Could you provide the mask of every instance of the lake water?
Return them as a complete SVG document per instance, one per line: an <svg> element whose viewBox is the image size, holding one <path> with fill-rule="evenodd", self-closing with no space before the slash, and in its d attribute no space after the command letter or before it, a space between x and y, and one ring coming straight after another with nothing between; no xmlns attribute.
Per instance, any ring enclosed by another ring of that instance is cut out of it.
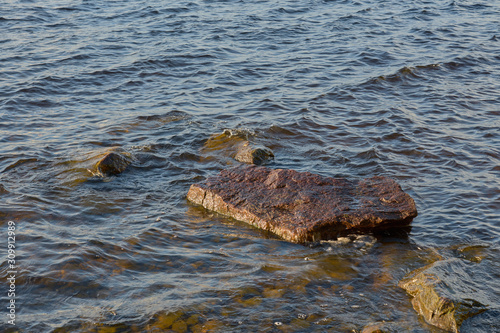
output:
<svg viewBox="0 0 500 333"><path fill-rule="evenodd" d="M458 258L475 263L475 278L490 297L489 310L464 322L462 332L500 332L500 2L479 0L395 1L314 0L70 1L21 1L0 1L0 153L1 303L0 332L359 332L367 325L384 321L410 332L439 332L416 314L405 291L396 286L405 273L440 259ZM208 137L227 130L273 149L275 158L268 166L356 179L377 175L391 176L415 199L419 213L408 234L352 236L349 241L306 246L285 242L237 221L216 215L186 202L188 186L237 163L218 150L203 148ZM118 177L98 178L89 171L102 153L117 145L136 157L132 165ZM8 221L15 222L15 283L16 327L8 323Z"/></svg>

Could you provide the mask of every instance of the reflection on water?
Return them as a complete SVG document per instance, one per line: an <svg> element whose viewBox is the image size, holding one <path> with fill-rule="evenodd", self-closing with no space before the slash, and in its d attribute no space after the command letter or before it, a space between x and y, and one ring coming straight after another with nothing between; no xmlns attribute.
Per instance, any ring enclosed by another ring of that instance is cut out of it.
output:
<svg viewBox="0 0 500 333"><path fill-rule="evenodd" d="M499 97L498 4L466 1L408 2L300 1L186 1L159 4L137 2L70 2L44 3L12 2L3 5L0 15L0 64L0 227L5 231L9 220L17 222L17 328L0 321L0 331L43 332L302 332L306 331L359 332L373 324L413 332L439 332L416 314L406 293L396 285L407 272L442 259L459 258L473 263L484 291L499 299L500 183ZM235 164L227 134L233 140L248 140L272 149L275 157L267 166L351 178L385 175L396 179L415 200L420 213L407 231L369 235L346 235L334 241L304 246L285 242L272 235L189 204L185 198L190 185ZM94 164L110 149L120 149L134 158L120 175L98 176ZM500 330L497 320L500 304L493 300L487 311L463 323L463 332L492 332ZM4 257L0 275L5 282L8 268Z"/></svg>

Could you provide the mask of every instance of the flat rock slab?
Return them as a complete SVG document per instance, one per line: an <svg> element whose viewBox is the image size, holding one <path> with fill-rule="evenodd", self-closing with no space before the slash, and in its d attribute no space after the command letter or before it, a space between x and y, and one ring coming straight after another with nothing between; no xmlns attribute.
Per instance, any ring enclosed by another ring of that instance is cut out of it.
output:
<svg viewBox="0 0 500 333"><path fill-rule="evenodd" d="M272 232L286 240L298 243L322 240L335 239L340 233L355 231L370 231L377 229L398 226L407 226L417 214L414 200L392 179L385 177L373 177L362 180L350 180L320 176L312 173L283 169L271 169L266 167L249 165L221 171L217 176L210 177L201 183L193 184L188 192L187 199L208 209L250 224L261 229Z"/></svg>

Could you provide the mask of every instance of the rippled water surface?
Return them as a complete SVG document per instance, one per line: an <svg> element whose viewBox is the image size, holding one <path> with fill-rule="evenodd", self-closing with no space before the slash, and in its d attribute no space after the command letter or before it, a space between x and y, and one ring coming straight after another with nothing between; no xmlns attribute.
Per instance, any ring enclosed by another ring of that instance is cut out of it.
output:
<svg viewBox="0 0 500 333"><path fill-rule="evenodd" d="M34 332L359 332L369 324L386 321L410 332L442 332L420 319L398 282L409 271L441 259L458 257L476 264L476 278L490 297L489 310L464 322L462 332L500 332L500 120L500 2L476 0L398 1L256 0L222 1L33 1L0 1L0 214L2 266L0 331ZM419 213L407 235L354 235L341 241L309 246L288 243L234 220L215 215L185 201L189 185L236 163L221 150L206 147L207 138L228 129L236 136L272 148L275 158L269 168L290 168L338 177L359 178L375 175L391 176L415 199ZM16 260L19 272L16 281L17 326L7 324L7 221L16 222ZM112 147L120 147L135 157L131 166L119 176L100 178L91 173L94 163Z"/></svg>

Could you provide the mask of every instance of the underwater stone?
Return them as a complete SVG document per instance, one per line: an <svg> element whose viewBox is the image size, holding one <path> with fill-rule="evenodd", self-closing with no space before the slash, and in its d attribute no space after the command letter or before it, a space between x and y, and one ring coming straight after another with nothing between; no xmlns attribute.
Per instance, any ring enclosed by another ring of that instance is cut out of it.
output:
<svg viewBox="0 0 500 333"><path fill-rule="evenodd" d="M188 192L187 199L208 209L250 224L261 229L272 232L286 240L298 243L330 239L334 239L343 232L360 232L399 226L407 226L417 214L416 206L412 198L392 179L385 177L372 177L367 179L350 181L345 179L326 177L311 173L284 169L272 169L261 166L250 165L227 169L201 183L193 184Z"/></svg>
<svg viewBox="0 0 500 333"><path fill-rule="evenodd" d="M274 155L270 149L263 147L253 146L247 141L243 143L238 145L237 151L234 158L238 161L249 164L254 164L259 165L264 163L269 160L274 158Z"/></svg>
<svg viewBox="0 0 500 333"><path fill-rule="evenodd" d="M450 259L438 261L432 264L416 270L410 273L403 279L399 282L399 286L404 289L413 297L412 302L413 308L430 324L450 332L458 332L463 321L486 310L487 298L481 291L481 286L474 280L474 263L469 263L459 259Z"/></svg>
<svg viewBox="0 0 500 333"><path fill-rule="evenodd" d="M202 154L212 154L219 155L219 159L221 157L231 158L243 163L260 165L265 163L274 158L273 152L268 148L254 142L250 140L251 133L241 130L225 130L223 133L212 135L205 143L202 149Z"/></svg>

